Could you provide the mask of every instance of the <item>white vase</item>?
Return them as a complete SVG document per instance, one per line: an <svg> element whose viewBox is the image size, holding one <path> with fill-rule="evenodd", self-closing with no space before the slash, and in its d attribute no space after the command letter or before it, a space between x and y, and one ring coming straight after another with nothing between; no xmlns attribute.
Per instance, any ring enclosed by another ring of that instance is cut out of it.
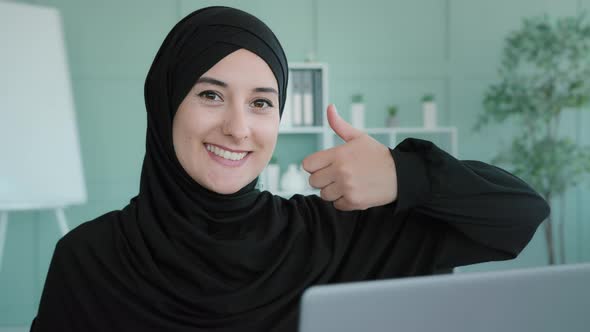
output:
<svg viewBox="0 0 590 332"><path fill-rule="evenodd" d="M365 104L363 103L352 103L351 106L351 125L356 128L359 129L363 129L365 126Z"/></svg>
<svg viewBox="0 0 590 332"><path fill-rule="evenodd" d="M280 168L279 164L269 164L266 168L266 186L268 187L265 189L271 192L278 192L279 188L279 184Z"/></svg>
<svg viewBox="0 0 590 332"><path fill-rule="evenodd" d="M397 118L394 116L388 116L386 119L386 123L387 127L394 128L392 127L397 127Z"/></svg>
<svg viewBox="0 0 590 332"><path fill-rule="evenodd" d="M423 122L424 128L432 129L437 127L437 110L435 102L431 101L427 102L423 102L422 104L423 116Z"/></svg>
<svg viewBox="0 0 590 332"><path fill-rule="evenodd" d="M304 175L299 171L296 164L290 164L286 172L282 175L281 180L281 190L287 192L301 192L305 190L305 183L306 179Z"/></svg>

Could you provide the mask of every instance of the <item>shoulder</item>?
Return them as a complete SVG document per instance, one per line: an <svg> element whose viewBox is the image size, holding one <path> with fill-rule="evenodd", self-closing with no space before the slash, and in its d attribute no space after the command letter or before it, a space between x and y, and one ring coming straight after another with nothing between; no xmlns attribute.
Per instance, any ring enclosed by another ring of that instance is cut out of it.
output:
<svg viewBox="0 0 590 332"><path fill-rule="evenodd" d="M56 245L56 251L63 251L78 250L83 248L87 248L93 245L99 244L104 245L110 241L113 233L113 226L118 217L121 212L120 210L113 210L91 220L86 221L75 227L61 238Z"/></svg>

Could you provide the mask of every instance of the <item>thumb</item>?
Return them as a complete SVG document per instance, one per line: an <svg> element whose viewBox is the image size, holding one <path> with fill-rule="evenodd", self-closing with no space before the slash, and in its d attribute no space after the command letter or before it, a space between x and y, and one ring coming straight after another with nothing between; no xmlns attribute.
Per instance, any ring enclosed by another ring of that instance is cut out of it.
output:
<svg viewBox="0 0 590 332"><path fill-rule="evenodd" d="M355 128L343 119L339 115L334 104L330 104L328 107L327 112L328 123L335 133L346 142L351 140L364 134L361 130Z"/></svg>

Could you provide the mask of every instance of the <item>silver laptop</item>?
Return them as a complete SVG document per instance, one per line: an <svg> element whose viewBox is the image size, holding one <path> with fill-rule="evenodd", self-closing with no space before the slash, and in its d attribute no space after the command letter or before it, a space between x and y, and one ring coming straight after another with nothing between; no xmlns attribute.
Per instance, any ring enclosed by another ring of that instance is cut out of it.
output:
<svg viewBox="0 0 590 332"><path fill-rule="evenodd" d="M502 271L470 273L451 275L420 277L314 286L306 290L302 296L299 332L324 332L328 331L349 332L379 332L383 331L416 332L590 332L590 263Z"/></svg>

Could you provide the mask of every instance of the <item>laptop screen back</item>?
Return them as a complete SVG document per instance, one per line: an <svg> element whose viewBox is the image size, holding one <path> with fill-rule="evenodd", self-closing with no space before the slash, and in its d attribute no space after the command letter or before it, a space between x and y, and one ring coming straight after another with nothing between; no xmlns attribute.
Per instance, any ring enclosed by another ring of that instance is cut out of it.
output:
<svg viewBox="0 0 590 332"><path fill-rule="evenodd" d="M342 332L362 331L438 332L496 332L501 331L530 332L590 332L590 263L504 271L409 278L315 286L305 291L302 298L299 332L337 331Z"/></svg>

